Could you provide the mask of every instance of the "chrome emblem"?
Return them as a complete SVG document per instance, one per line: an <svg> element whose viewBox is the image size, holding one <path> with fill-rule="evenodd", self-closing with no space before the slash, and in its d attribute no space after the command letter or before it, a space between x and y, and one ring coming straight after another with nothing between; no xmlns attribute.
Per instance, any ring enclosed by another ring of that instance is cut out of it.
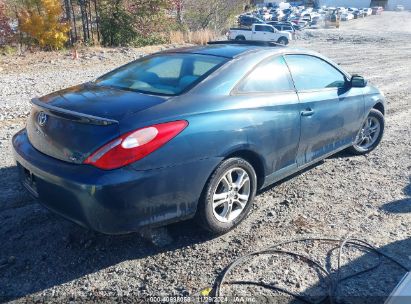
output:
<svg viewBox="0 0 411 304"><path fill-rule="evenodd" d="M40 126L44 126L46 124L48 117L46 113L42 112L40 112L37 117L37 121Z"/></svg>

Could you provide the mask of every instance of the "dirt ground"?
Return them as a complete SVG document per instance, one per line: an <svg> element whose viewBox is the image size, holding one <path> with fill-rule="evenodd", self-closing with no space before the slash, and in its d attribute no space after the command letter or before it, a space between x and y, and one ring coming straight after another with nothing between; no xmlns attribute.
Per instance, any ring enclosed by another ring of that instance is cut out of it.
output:
<svg viewBox="0 0 411 304"><path fill-rule="evenodd" d="M30 54L12 57L0 56L0 302L11 301L24 302L33 298L48 301L121 298L126 301L148 300L144 296L177 295L197 295L200 289L211 286L222 269L236 258L280 241L308 236L335 237L339 238L348 236L368 241L411 269L411 22L411 12L384 12L383 16L374 16L342 23L341 29L305 30L291 45L317 50L335 61L348 71L362 75L383 91L387 99L386 132L380 147L367 156L355 157L340 153L303 172L262 191L257 197L251 214L241 225L226 235L212 238L190 221L169 226L167 231L173 240L169 245L156 246L136 233L123 236L107 236L88 231L47 211L20 186L11 150L11 136L23 127L30 107L30 98L92 79L113 68L162 47L139 49L109 49L97 48L80 52L80 60L73 61L68 52ZM254 258L230 275L230 280L255 280L277 285L305 295L324 295L326 287L318 273L300 260L277 255ZM345 303L382 303L406 271L384 258L382 265L373 271L341 282L338 294L346 296ZM336 253L330 245L316 242L306 242L285 247L313 258L329 269L335 269ZM342 271L346 274L357 272L375 262L375 255L350 247L344 251ZM250 286L225 286L222 294L259 296L258 301L268 301L273 293ZM276 297L283 302L290 299Z"/></svg>

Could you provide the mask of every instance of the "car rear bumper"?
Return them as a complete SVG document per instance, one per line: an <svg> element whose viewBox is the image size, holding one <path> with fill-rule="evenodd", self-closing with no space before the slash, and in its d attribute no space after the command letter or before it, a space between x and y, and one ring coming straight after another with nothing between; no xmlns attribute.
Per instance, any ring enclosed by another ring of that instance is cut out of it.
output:
<svg viewBox="0 0 411 304"><path fill-rule="evenodd" d="M67 163L50 157L36 150L29 142L26 132L22 130L13 137L14 154L17 164L22 175L23 183L35 197L49 209L78 224L106 234L120 234L136 231L145 226L158 226L192 217L196 211L197 203L207 179L220 161L217 157L181 164L171 167L140 171L128 167L107 171L99 169L89 165Z"/></svg>

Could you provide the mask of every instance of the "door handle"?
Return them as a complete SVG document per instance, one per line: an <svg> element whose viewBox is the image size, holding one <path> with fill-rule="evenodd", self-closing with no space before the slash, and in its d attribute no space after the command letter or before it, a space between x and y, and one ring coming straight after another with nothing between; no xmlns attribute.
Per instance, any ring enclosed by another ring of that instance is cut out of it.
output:
<svg viewBox="0 0 411 304"><path fill-rule="evenodd" d="M314 114L314 110L310 109L312 108L308 108L302 111L301 112L301 116L312 116Z"/></svg>

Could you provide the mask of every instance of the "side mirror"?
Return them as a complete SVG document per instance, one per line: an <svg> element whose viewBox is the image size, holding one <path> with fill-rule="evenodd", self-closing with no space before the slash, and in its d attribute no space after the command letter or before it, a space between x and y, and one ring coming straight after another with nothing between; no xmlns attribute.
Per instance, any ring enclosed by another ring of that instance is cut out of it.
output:
<svg viewBox="0 0 411 304"><path fill-rule="evenodd" d="M365 80L362 76L356 75L352 75L350 82L352 88L353 87L362 88L367 86L367 80Z"/></svg>

